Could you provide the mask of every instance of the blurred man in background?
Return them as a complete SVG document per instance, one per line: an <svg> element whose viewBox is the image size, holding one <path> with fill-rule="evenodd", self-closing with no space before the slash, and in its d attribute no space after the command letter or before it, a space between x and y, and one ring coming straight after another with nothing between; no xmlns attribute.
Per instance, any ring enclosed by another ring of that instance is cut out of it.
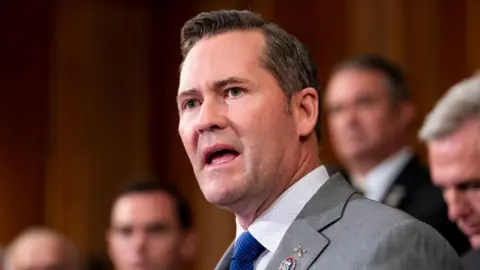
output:
<svg viewBox="0 0 480 270"><path fill-rule="evenodd" d="M427 143L430 165L432 172L432 178L435 184L443 189L444 198L448 206L448 211L450 219L456 222L463 231L469 237L472 247L477 250L464 257L465 269L480 269L480 263L480 128L480 75L462 81L454 86L446 93L427 117L420 132L420 138Z"/></svg>
<svg viewBox="0 0 480 270"><path fill-rule="evenodd" d="M404 75L396 65L383 57L375 55L365 55L340 64L335 70L329 82L325 99L330 135L333 148L346 170L345 174L349 178L352 185L366 197L402 210L437 229L451 244L460 255L470 248L467 239L454 224L448 220L447 208L442 198L441 190L435 187L431 181L428 168L422 164L417 156L408 145L408 132L414 117L414 109L409 88Z"/></svg>
<svg viewBox="0 0 480 270"><path fill-rule="evenodd" d="M78 270L80 267L79 256L77 251L73 244L66 238L50 229L41 227L29 229L22 233L7 247L4 260L5 269L12 270Z"/></svg>
<svg viewBox="0 0 480 270"><path fill-rule="evenodd" d="M140 181L129 183L117 197L114 202L111 214L111 223L107 235L109 254L116 270L151 270L184 269L188 263L193 258L196 245L195 236L192 226L192 217L188 204L173 187L154 181Z"/></svg>

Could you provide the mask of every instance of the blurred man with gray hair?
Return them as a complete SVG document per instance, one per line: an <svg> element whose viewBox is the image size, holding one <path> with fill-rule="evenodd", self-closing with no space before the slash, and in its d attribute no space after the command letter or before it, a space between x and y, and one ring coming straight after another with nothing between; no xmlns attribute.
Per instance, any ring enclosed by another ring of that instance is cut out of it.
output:
<svg viewBox="0 0 480 270"><path fill-rule="evenodd" d="M480 134L480 76L466 79L455 85L446 93L436 105L432 112L427 117L418 137L427 144L432 177L435 184L443 189L444 198L448 206L449 218L457 223L459 227L469 238L471 245L477 251L468 255L465 259L474 261L467 262L466 269L478 269L480 263Z"/></svg>
<svg viewBox="0 0 480 270"><path fill-rule="evenodd" d="M28 229L23 232L7 247L4 259L5 270L78 270L80 265L77 250L71 242L63 236L48 228L42 227Z"/></svg>

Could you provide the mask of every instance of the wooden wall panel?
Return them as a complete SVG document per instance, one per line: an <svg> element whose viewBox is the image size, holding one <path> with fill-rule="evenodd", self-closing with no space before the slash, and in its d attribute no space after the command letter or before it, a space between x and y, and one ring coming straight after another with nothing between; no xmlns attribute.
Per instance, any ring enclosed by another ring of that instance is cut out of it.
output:
<svg viewBox="0 0 480 270"><path fill-rule="evenodd" d="M383 41L382 37L385 33L379 31L382 26L379 22L383 16L378 16L383 13L382 6L382 0L347 0L347 18L346 16L347 26L346 32L347 38L348 53L354 55L369 52L379 52L383 51Z"/></svg>
<svg viewBox="0 0 480 270"><path fill-rule="evenodd" d="M440 39L439 20L438 9L440 8L436 0L418 1L415 5L406 5L406 13L405 26L407 43L406 44L405 72L412 88L412 97L416 106L416 115L411 132L411 141L424 157L425 152L423 145L416 139L417 131L423 123L424 115L430 110L441 91L440 83L438 79L439 70L439 59L440 51L437 45Z"/></svg>
<svg viewBox="0 0 480 270"><path fill-rule="evenodd" d="M50 144L48 162L46 205L46 223L68 235L79 247L83 253L100 253L105 249L104 234L108 224L111 200L120 183L130 178L143 176L150 174L149 149L148 97L149 81L148 66L149 30L151 14L149 6L139 1L135 3L70 1L61 3L57 9L52 70L56 72L52 75Z"/></svg>
<svg viewBox="0 0 480 270"><path fill-rule="evenodd" d="M466 55L467 59L468 71L472 72L480 69L480 33L479 35L480 27L480 1L472 0L466 0L466 30L467 38L466 36L467 53Z"/></svg>
<svg viewBox="0 0 480 270"><path fill-rule="evenodd" d="M440 38L437 45L439 49L439 73L437 78L440 82L440 87L442 92L452 85L470 74L469 73L467 65L467 48L466 5L466 1L455 1L441 0L443 1L438 1L440 5L438 11Z"/></svg>
<svg viewBox="0 0 480 270"><path fill-rule="evenodd" d="M0 245L5 244L26 227L43 223L43 193L45 173L45 165L44 158L47 148L48 117L49 62L50 40L52 33L53 2L49 1L36 2L24 1L3 1L0 5L0 30L2 37L0 44L0 214L1 218L0 233Z"/></svg>

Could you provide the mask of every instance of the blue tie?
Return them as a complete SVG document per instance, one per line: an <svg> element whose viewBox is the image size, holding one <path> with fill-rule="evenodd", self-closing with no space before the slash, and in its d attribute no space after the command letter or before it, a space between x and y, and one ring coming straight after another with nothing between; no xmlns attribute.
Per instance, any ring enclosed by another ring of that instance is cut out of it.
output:
<svg viewBox="0 0 480 270"><path fill-rule="evenodd" d="M247 230L238 238L235 244L233 257L232 257L229 270L254 270L254 262L258 257L265 249Z"/></svg>

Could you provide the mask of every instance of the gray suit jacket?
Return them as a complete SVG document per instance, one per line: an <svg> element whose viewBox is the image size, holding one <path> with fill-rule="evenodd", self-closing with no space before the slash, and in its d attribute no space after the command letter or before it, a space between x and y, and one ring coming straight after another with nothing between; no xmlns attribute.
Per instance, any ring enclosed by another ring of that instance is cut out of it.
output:
<svg viewBox="0 0 480 270"><path fill-rule="evenodd" d="M359 270L453 270L462 269L460 260L453 249L441 235L429 226L400 211L365 198L357 194L340 174L334 174L319 190L307 204L288 230L267 266L267 270L277 270L284 260L290 257L295 259L295 270L308 269ZM228 269L233 251L233 242L217 265L216 270ZM300 244L305 251L301 257L294 251Z"/></svg>

